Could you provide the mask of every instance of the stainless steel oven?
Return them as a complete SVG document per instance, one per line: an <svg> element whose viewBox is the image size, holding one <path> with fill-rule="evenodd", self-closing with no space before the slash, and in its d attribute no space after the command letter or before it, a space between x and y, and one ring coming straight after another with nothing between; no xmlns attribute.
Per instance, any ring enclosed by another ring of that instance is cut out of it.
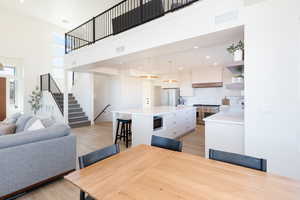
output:
<svg viewBox="0 0 300 200"><path fill-rule="evenodd" d="M154 116L153 119L153 128L154 130L159 129L163 127L163 118L159 116Z"/></svg>
<svg viewBox="0 0 300 200"><path fill-rule="evenodd" d="M219 112L220 105L210 105L200 104L196 104L193 106L197 107L197 124L203 125L205 124L203 120L203 119Z"/></svg>

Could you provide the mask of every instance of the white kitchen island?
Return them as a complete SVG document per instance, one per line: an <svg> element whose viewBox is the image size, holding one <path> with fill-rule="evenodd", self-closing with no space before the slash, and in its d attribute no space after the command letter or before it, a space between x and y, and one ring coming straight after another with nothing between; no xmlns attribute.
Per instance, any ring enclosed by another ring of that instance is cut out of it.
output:
<svg viewBox="0 0 300 200"><path fill-rule="evenodd" d="M115 139L117 123L117 118L122 118L127 115L132 119L132 147L141 144L151 144L151 139L152 135L155 135L174 139L192 131L196 128L196 108L189 106L181 106L179 107L155 107L142 109L130 109L126 110L112 111L113 115L113 139ZM154 129L153 125L154 125L153 121L154 117L162 117L162 127Z"/></svg>
<svg viewBox="0 0 300 200"><path fill-rule="evenodd" d="M242 110L238 111L236 110L232 111L228 110L226 111L222 111L216 114L211 116L204 119L205 123L205 155L207 159L209 155L209 149L212 149L224 151L241 154L245 154L244 139L244 114Z"/></svg>

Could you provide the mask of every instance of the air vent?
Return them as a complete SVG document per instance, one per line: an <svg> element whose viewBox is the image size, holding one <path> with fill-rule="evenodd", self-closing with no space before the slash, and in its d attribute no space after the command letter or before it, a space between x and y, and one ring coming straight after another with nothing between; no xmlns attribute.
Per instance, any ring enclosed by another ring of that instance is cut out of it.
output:
<svg viewBox="0 0 300 200"><path fill-rule="evenodd" d="M228 12L227 12L221 15L216 16L215 19L215 25L218 25L223 24L229 22L230 22L238 20L239 14L240 13L236 10Z"/></svg>
<svg viewBox="0 0 300 200"><path fill-rule="evenodd" d="M119 46L121 47L117 47L116 50L117 53L121 53L124 52L125 48L124 46Z"/></svg>

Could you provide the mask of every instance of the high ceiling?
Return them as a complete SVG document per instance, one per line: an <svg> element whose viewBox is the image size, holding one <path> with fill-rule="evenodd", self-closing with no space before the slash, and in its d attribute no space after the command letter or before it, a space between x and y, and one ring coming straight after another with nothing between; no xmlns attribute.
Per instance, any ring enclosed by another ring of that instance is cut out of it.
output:
<svg viewBox="0 0 300 200"><path fill-rule="evenodd" d="M21 13L26 15L36 17L43 20L59 26L66 29L70 29L75 27L81 24L87 20L116 4L119 0L0 0L0 6L8 10L13 10Z"/></svg>

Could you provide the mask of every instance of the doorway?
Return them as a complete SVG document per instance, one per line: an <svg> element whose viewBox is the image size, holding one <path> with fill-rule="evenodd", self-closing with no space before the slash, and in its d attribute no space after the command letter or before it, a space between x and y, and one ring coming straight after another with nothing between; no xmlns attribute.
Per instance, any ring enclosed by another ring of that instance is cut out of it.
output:
<svg viewBox="0 0 300 200"><path fill-rule="evenodd" d="M6 78L2 78L1 76L0 81L0 121L3 121L6 117Z"/></svg>

